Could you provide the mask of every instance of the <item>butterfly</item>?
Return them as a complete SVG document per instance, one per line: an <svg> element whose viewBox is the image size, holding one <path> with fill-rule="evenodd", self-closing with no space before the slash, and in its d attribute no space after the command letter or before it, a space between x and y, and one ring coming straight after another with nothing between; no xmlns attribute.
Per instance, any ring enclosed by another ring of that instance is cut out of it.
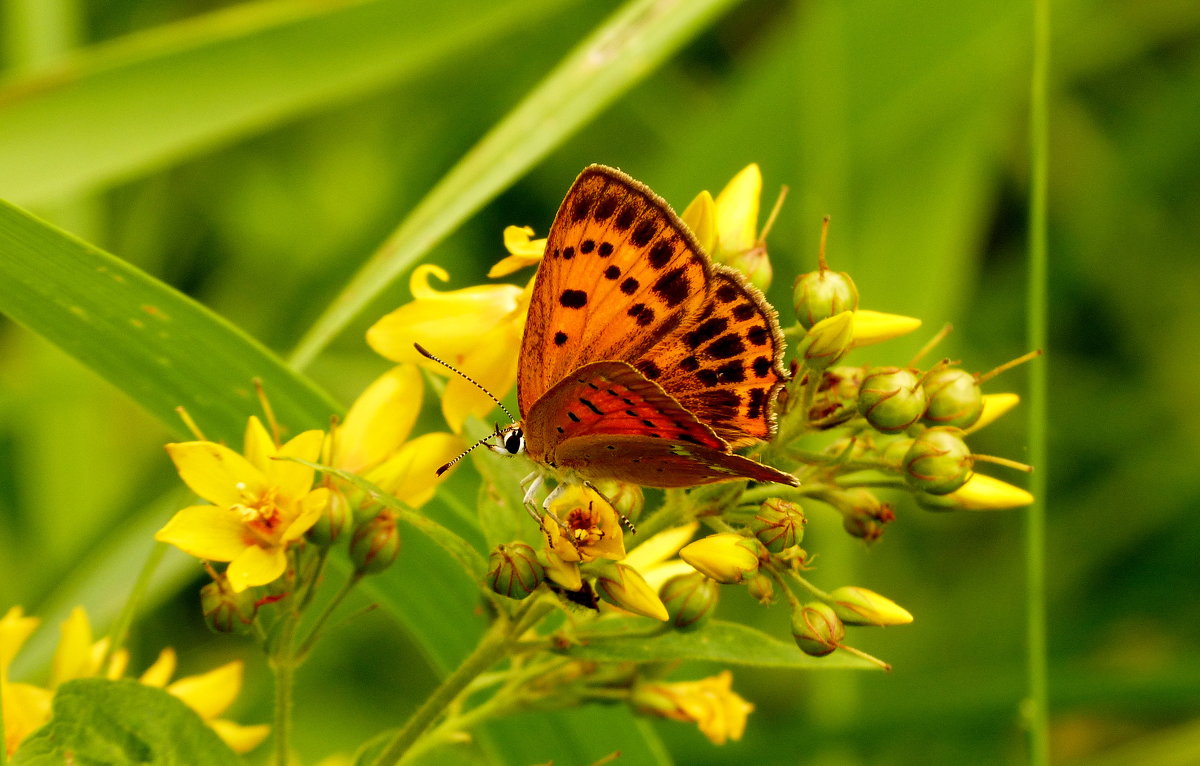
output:
<svg viewBox="0 0 1200 766"><path fill-rule="evenodd" d="M740 273L712 262L668 204L643 184L616 169L594 164L583 171L568 192L549 231L544 257L536 275L518 359L518 401L521 418L494 434L493 450L526 455L559 479L615 479L649 487L686 487L739 478L797 486L795 477L732 451L774 435L773 405L788 376L781 364L784 344L774 309Z"/></svg>

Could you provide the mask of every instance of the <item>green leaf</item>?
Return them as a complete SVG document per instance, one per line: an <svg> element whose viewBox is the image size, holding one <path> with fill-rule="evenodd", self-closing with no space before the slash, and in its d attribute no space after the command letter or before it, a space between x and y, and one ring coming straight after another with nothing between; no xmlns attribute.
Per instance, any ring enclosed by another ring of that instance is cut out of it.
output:
<svg viewBox="0 0 1200 766"><path fill-rule="evenodd" d="M40 220L25 211L0 201L0 311L57 345L122 390L174 430L181 426L175 407L184 406L209 437L239 443L248 415L258 410L253 380L260 380L281 423L294 430L327 426L329 416L340 408L312 382L293 371L266 348L208 309L131 265Z"/></svg>
<svg viewBox="0 0 1200 766"><path fill-rule="evenodd" d="M298 366L305 367L346 324L408 267L437 244L467 218L616 99L712 21L736 0L698 0L669 4L656 0L631 0L575 48L516 108L490 130L434 187L366 263L300 342L291 359Z"/></svg>
<svg viewBox="0 0 1200 766"><path fill-rule="evenodd" d="M131 680L81 679L62 684L54 698L51 720L24 742L12 761L15 766L60 766L66 762L81 766L137 764L141 766L182 766L193 764L238 766L240 760L191 708L163 689L146 686Z"/></svg>
<svg viewBox="0 0 1200 766"><path fill-rule="evenodd" d="M137 34L83 51L57 68L0 87L0 195L25 204L40 203L121 180L309 113L417 75L453 54L504 35L562 5L565 0L495 3L413 3L406 0L302 2L270 0L245 4Z"/></svg>
<svg viewBox="0 0 1200 766"><path fill-rule="evenodd" d="M569 648L565 653L574 658L599 661L664 662L682 660L697 660L744 665L801 669L878 669L877 665L840 651L822 658L806 655L793 643L786 643L758 630L737 623L713 621L693 633L658 629L645 619L630 618L601 622L590 628L582 642Z"/></svg>

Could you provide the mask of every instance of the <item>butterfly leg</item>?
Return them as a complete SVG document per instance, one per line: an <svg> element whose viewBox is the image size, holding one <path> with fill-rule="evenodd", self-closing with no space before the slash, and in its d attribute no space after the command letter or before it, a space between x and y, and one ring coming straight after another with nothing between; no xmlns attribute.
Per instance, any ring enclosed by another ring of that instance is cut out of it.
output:
<svg viewBox="0 0 1200 766"><path fill-rule="evenodd" d="M616 510L615 504L601 491L590 481L584 479L583 482L586 487L590 489L602 498L606 502ZM618 517L621 523L631 534L636 534L637 530L632 521L624 514L617 510Z"/></svg>

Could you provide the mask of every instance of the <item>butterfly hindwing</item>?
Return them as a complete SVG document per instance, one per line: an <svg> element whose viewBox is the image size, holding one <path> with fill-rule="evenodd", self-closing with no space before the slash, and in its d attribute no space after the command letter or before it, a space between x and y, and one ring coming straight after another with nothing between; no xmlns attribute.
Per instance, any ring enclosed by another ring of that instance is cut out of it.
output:
<svg viewBox="0 0 1200 766"><path fill-rule="evenodd" d="M520 354L518 397L521 412L528 414L534 403L564 376L589 362L603 360L636 360L679 326L694 323L705 303L714 272L690 233L664 201L640 183L611 168L591 166L583 171L568 193L549 232L545 254L536 276Z"/></svg>
<svg viewBox="0 0 1200 766"><path fill-rule="evenodd" d="M698 446L720 451L727 449L726 444L714 434L713 429L700 421L660 387L625 362L607 361L588 364L567 376L540 398L525 418L525 436L528 453L533 460L554 465L559 445L584 437L641 434L647 438ZM613 451L601 446L601 459L614 456Z"/></svg>

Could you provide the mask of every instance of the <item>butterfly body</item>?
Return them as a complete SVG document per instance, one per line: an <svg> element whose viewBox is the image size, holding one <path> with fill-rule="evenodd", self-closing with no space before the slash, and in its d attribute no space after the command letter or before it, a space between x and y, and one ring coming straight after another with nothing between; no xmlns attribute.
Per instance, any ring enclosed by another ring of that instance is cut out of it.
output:
<svg viewBox="0 0 1200 766"><path fill-rule="evenodd" d="M513 434L523 438L523 449L537 463L561 474L575 474L587 480L617 479L653 487L681 487L739 478L797 484L793 476L733 453L732 449L771 437L774 430L773 404L787 377L781 365L783 341L774 312L759 292L735 271L712 263L668 205L642 184L613 169L596 165L586 168L569 191L552 225L534 286L519 357L517 392L522 421L499 433L500 447L513 453Z"/></svg>

